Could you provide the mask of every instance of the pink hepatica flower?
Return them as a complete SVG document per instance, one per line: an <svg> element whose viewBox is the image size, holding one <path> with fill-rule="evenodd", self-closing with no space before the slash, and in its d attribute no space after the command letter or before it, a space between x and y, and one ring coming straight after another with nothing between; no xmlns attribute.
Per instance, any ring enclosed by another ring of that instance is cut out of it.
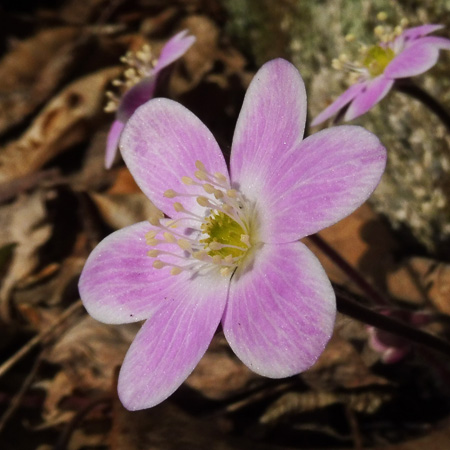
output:
<svg viewBox="0 0 450 450"><path fill-rule="evenodd" d="M81 297L88 312L95 318L107 323L123 323L147 319L126 355L120 374L118 390L122 403L131 410L154 406L172 394L192 371L206 350L219 324L235 354L252 370L264 376L278 378L291 376L309 368L322 352L332 333L335 316L335 295L326 274L317 259L299 239L334 223L347 215L367 199L379 181L387 160L385 149L374 135L359 127L343 126L322 131L302 141L306 112L306 95L302 78L294 66L281 58L267 63L256 74L247 92L233 139L229 172L221 151L212 134L198 118L181 105L168 99L154 99L139 108L125 126L120 145L125 162L142 190L168 218L161 215L115 232L100 243L87 260L79 285Z"/></svg>
<svg viewBox="0 0 450 450"><path fill-rule="evenodd" d="M358 74L357 81L311 122L313 126L318 125L337 113L347 107L344 117L345 122L351 120L365 113L384 98L390 90L397 79L407 78L424 73L437 63L440 49L450 49L450 40L442 37L427 35L444 27L440 25L429 24L403 30L397 28L397 32L384 34L383 27L374 29L382 39L380 43L363 51L363 60L356 63L349 63L345 57L334 61L335 68L348 68Z"/></svg>
<svg viewBox="0 0 450 450"><path fill-rule="evenodd" d="M110 100L105 111L116 111L116 118L113 123L108 134L105 161L105 166L108 170L112 165L118 148L118 143L123 129L127 121L138 107L153 97L160 72L185 54L195 41L195 36L187 36L188 31L184 30L171 38L164 46L157 61L153 58L150 47L146 46L135 54L130 52L122 60L131 67L125 73L125 82L117 81L116 83L124 87L127 90L119 101L114 94L109 92Z"/></svg>

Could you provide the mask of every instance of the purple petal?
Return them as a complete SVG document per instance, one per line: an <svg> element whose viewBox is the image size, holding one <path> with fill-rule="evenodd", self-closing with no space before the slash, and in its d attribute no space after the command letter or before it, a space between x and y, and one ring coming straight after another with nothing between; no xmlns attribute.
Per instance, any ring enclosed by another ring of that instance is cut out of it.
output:
<svg viewBox="0 0 450 450"><path fill-rule="evenodd" d="M254 257L250 268L238 269L231 281L229 298L222 322L225 335L231 347L238 357L252 370L261 375L276 378L291 376L307 369L316 361L332 334L336 309L334 292L324 270L315 256L300 242L277 245L265 245L255 250Z"/></svg>
<svg viewBox="0 0 450 450"><path fill-rule="evenodd" d="M187 280L183 283L179 283L169 296L162 301L159 310L144 325L136 337L126 356L120 373L118 385L119 398L127 409L136 410L151 407L163 401L176 390L192 371L205 352L217 328L224 309L229 283L229 279L216 274L201 276Z"/></svg>
<svg viewBox="0 0 450 450"><path fill-rule="evenodd" d="M306 115L306 95L303 81L297 69L287 61L280 59L275 59L263 65L261 69L256 73L247 91L237 124L233 139L231 158L231 172L233 182L239 184L245 179L250 182L247 175L258 173L260 178L264 178L266 169L273 165L277 165L280 154L288 152L301 141L303 135ZM265 161L264 167L261 167L261 160Z"/></svg>
<svg viewBox="0 0 450 450"><path fill-rule="evenodd" d="M419 42L420 44L424 44L434 46L440 50L450 50L450 39L434 36L426 36L428 37L421 38Z"/></svg>
<svg viewBox="0 0 450 450"><path fill-rule="evenodd" d="M350 105L344 117L344 121L350 121L364 114L385 97L393 85L394 81L387 78L383 75L381 75L367 83L366 90L357 96Z"/></svg>
<svg viewBox="0 0 450 450"><path fill-rule="evenodd" d="M384 170L386 159L386 151L376 136L360 127L352 126L339 126L321 131L307 138L294 151L287 153L280 153L277 163L268 169L265 161L261 161L260 172L264 173L264 178L259 178L259 172L248 173L249 180L242 180L246 188L242 193L253 201L258 212L260 224L258 234L261 242L272 243L291 242L331 225L345 217L364 202L370 195L378 183Z"/></svg>
<svg viewBox="0 0 450 450"><path fill-rule="evenodd" d="M174 36L166 43L162 49L159 57L157 63L154 68L155 74L178 59L185 54L188 49L193 45L196 40L195 36L186 36L189 30L185 30L180 32Z"/></svg>
<svg viewBox="0 0 450 450"><path fill-rule="evenodd" d="M202 122L187 109L178 103L171 100L158 98L150 101L138 109L125 126L120 143L121 153L131 173L142 190L154 203L158 208L171 217L179 216L173 208L174 199L170 199L163 196L165 190L172 189L180 193L195 193L204 195L203 188L196 186L186 186L180 181L183 176L194 177L196 160L200 160L210 172L220 172L228 177L226 164L220 149L212 134ZM195 213L204 210L197 202L195 197L182 197L180 202L189 210Z"/></svg>
<svg viewBox="0 0 450 450"><path fill-rule="evenodd" d="M385 77L392 78L392 79L409 77L421 74L425 72L435 65L438 59L439 53L438 47L428 44L422 44L422 40L418 40L417 43L407 48L395 57L386 68L384 72Z"/></svg>
<svg viewBox="0 0 450 450"><path fill-rule="evenodd" d="M311 126L315 126L323 122L334 115L349 103L367 87L367 82L362 82L353 85L350 87L342 94L330 105L323 111L311 122Z"/></svg>
<svg viewBox="0 0 450 450"><path fill-rule="evenodd" d="M124 126L123 123L116 119L113 123L108 134L107 141L105 159L105 168L110 169L114 161L118 148L119 139Z"/></svg>
<svg viewBox="0 0 450 450"><path fill-rule="evenodd" d="M121 100L119 106L117 113L117 118L125 124L138 107L145 103L153 97L157 80L156 74L150 74L149 76L143 79L138 83L127 91L126 91Z"/></svg>
<svg viewBox="0 0 450 450"><path fill-rule="evenodd" d="M432 24L427 24L416 27L414 27L404 30L400 37L407 38L407 40L414 40L421 37L436 31L440 29L444 28L444 25Z"/></svg>
<svg viewBox="0 0 450 450"><path fill-rule="evenodd" d="M155 228L147 222L141 222L112 233L99 244L90 255L82 272L79 283L80 295L84 305L90 315L100 321L114 324L134 322L149 318L158 309L165 298L173 296L173 292L177 292L187 281L190 273L184 272L177 276L170 275L170 268L156 269L152 266L154 259L146 255L150 248L145 241L145 234ZM181 253L179 247L175 244L165 244L164 250ZM180 262L172 256L173 262Z"/></svg>

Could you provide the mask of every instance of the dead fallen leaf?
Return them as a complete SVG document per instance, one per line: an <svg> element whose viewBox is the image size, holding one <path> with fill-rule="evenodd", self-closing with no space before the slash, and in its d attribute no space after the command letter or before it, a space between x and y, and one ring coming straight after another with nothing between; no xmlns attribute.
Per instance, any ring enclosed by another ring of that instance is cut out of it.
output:
<svg viewBox="0 0 450 450"><path fill-rule="evenodd" d="M16 141L10 142L7 146L0 150L0 183L25 175L38 169L58 154L69 148L86 140L95 123L102 117L103 111L105 86L119 73L119 68L108 68L84 77L72 83L57 95L42 111L33 122L28 130Z"/></svg>

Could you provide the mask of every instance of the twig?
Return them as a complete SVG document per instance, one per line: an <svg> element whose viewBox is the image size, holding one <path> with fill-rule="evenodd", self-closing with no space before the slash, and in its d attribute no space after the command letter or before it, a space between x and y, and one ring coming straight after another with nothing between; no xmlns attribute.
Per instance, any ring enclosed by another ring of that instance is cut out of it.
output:
<svg viewBox="0 0 450 450"><path fill-rule="evenodd" d="M438 337L425 332L385 315L372 310L364 306L359 302L354 299L355 295L348 292L338 286L334 285L334 289L336 293L337 301L337 307L338 311L355 319L375 327L406 339L412 343L426 347L444 354L450 357L450 343Z"/></svg>
<svg viewBox="0 0 450 450"><path fill-rule="evenodd" d="M19 390L13 398L10 403L8 407L2 416L0 420L0 434L1 434L6 424L11 417L20 405L25 394L29 388L35 377L40 366L41 362L41 356L38 356L35 361L31 370L22 384Z"/></svg>
<svg viewBox="0 0 450 450"><path fill-rule="evenodd" d="M374 303L380 306L386 306L391 303L385 298L371 285L366 281L362 274L354 268L317 234L308 236L308 239L312 242L338 267L368 296Z"/></svg>
<svg viewBox="0 0 450 450"><path fill-rule="evenodd" d="M450 116L449 112L445 109L441 103L434 98L424 90L418 86L409 79L404 79L395 81L394 88L400 92L406 94L415 99L419 101L423 104L432 112L437 116L446 127L449 132L450 130Z"/></svg>
<svg viewBox="0 0 450 450"><path fill-rule="evenodd" d="M0 367L0 377L4 375L9 369L21 359L29 352L46 338L60 325L72 315L73 313L82 308L82 304L81 300L74 303L51 324L48 328L37 335L33 338L18 351L3 363Z"/></svg>

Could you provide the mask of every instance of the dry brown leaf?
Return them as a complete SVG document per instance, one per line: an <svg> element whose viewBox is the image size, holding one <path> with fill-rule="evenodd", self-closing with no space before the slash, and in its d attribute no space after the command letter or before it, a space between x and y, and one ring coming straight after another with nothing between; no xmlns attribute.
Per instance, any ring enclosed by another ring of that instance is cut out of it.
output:
<svg viewBox="0 0 450 450"><path fill-rule="evenodd" d="M124 357L139 327L138 323L116 326L102 324L87 316L71 328L48 352L44 357L48 361L60 365L74 386L79 389L88 391L94 389L104 391L108 391L111 385L115 368L121 365Z"/></svg>
<svg viewBox="0 0 450 450"><path fill-rule="evenodd" d="M50 237L52 232L52 226L48 221L45 203L47 194L42 191L37 191L30 195L20 197L14 204L5 206L2 208L0 232L0 240L2 244L12 243L16 244L11 262L0 289L1 314L4 319L9 317L9 303L10 295L16 284L32 273L39 263L38 251L44 243L46 243Z"/></svg>
<svg viewBox="0 0 450 450"><path fill-rule="evenodd" d="M12 49L0 62L0 78L2 82L0 88L0 134L19 123L47 98L58 86L67 73L68 67L73 63L79 29L72 27L62 27L43 30L26 40L15 44Z"/></svg>
<svg viewBox="0 0 450 450"><path fill-rule="evenodd" d="M92 193L91 197L98 209L102 217L109 226L114 229L119 229L147 219L156 212L158 211L151 201L141 192L130 194L117 194L113 195Z"/></svg>
<svg viewBox="0 0 450 450"><path fill-rule="evenodd" d="M72 83L56 96L42 111L33 122L30 127L17 141L11 142L4 148L0 150L0 183L25 175L38 169L61 152L87 139L93 127L103 114L104 96L105 87L119 72L119 68L108 68L82 78Z"/></svg>
<svg viewBox="0 0 450 450"><path fill-rule="evenodd" d="M222 333L215 336L205 355L203 357L186 382L188 386L199 391L206 397L218 400L228 398L233 395L241 392L253 382L262 378L250 370L234 355Z"/></svg>

